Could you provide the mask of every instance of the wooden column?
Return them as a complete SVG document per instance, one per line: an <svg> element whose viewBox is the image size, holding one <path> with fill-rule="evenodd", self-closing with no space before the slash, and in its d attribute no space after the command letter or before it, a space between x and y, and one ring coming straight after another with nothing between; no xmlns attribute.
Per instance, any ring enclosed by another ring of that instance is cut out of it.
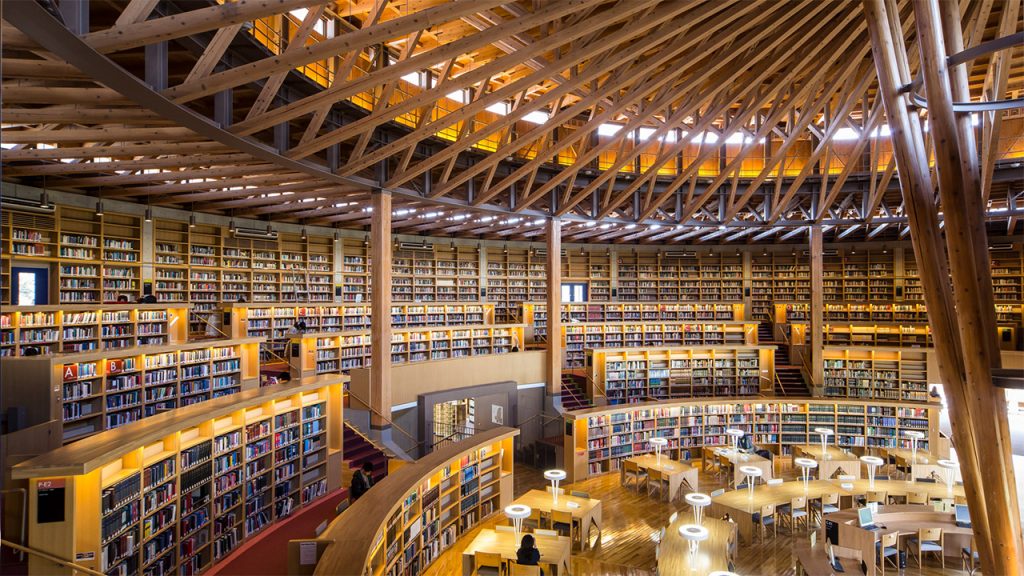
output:
<svg viewBox="0 0 1024 576"><path fill-rule="evenodd" d="M910 111L908 95L901 89L912 81L898 13L887 0L863 0L879 86L892 136L892 143L926 303L940 375L948 403L954 443L957 450L982 568L986 573L1019 574L1020 556L1019 522L1007 524L1005 518L1018 516L1012 485L1007 488L1010 467L1002 461L999 437L1005 428L1006 409L997 402L991 386L990 356L966 358L988 347L989 336L976 337L981 318L966 316L984 304L975 302L958 313L949 280L950 272L938 219L920 116ZM958 146L948 130L933 132L937 145L936 161L940 179L946 182L943 198L946 226L951 242L971 242L972 236L964 230L950 230L950 215L958 210L954 192L948 189L963 183L950 175L950 153L937 147ZM926 71L930 106L938 103L941 78L939 68L944 69L946 59L935 54L934 23L928 14L918 37L923 39L923 67ZM953 283L971 282L962 276L969 269L977 283L978 270L967 266L963 252L950 250L951 257L959 260ZM954 229L970 216L962 214L953 217ZM959 324L965 318L975 334ZM989 379L978 377L988 371ZM923 16L918 11L915 21Z"/></svg>
<svg viewBox="0 0 1024 576"><path fill-rule="evenodd" d="M823 293L823 232L820 225L812 225L810 231L809 253L811 281L810 282L811 295L809 328L810 336L809 342L810 352L810 375L813 396L823 395L824 380L823 347L824 340L823 335L824 304Z"/></svg>
<svg viewBox="0 0 1024 576"><path fill-rule="evenodd" d="M547 223L547 247L546 262L547 284L547 339L548 363L546 372L549 394L555 395L561 393L562 360L561 323L562 325L561 308L561 224L558 218L550 218Z"/></svg>
<svg viewBox="0 0 1024 576"><path fill-rule="evenodd" d="M1001 368L1001 354L997 342L994 301L977 156L969 115L964 115L958 124L952 105L953 98L940 10L937 0L914 0L913 5L933 139L936 170L945 223L945 237L964 363L966 400L973 403L972 413L989 416L969 423L975 429L982 483L986 499L992 558L987 566L991 572L1011 574L1014 569L1020 571L1024 558L1017 494L1011 471L1013 467L1005 392L992 386L992 368ZM966 99L968 95L966 74L961 71L958 86L959 96ZM962 39L959 14L955 13L955 33Z"/></svg>
<svg viewBox="0 0 1024 576"><path fill-rule="evenodd" d="M392 334L391 300L392 268L392 238L391 234L392 200L390 192L376 189L372 195L372 210L370 244L371 270L371 354L370 387L371 427L376 428L389 428L392 401L391 386L391 361L390 350Z"/></svg>

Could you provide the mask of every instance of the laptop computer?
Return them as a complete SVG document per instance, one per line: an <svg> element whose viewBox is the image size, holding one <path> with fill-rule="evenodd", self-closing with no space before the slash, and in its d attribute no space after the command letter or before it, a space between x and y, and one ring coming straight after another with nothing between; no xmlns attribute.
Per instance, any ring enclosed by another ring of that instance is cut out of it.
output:
<svg viewBox="0 0 1024 576"><path fill-rule="evenodd" d="M858 523L860 528L871 531L875 531L884 529L884 526L874 524L872 510L867 507L863 507L857 510L858 516Z"/></svg>
<svg viewBox="0 0 1024 576"><path fill-rule="evenodd" d="M958 504L954 506L955 520L957 526L963 528L971 528L971 521L968 506L964 504Z"/></svg>

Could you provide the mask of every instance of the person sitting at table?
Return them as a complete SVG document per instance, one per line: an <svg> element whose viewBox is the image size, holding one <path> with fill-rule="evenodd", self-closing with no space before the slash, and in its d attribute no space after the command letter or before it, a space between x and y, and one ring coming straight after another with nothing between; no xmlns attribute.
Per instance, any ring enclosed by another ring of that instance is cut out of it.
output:
<svg viewBox="0 0 1024 576"><path fill-rule="evenodd" d="M755 454L769 460L772 460L772 454L767 450L761 449L757 449L756 445L753 442L751 435L745 434L739 438L737 448L741 451Z"/></svg>
<svg viewBox="0 0 1024 576"><path fill-rule="evenodd" d="M535 544L535 537L530 534L525 534L522 539L520 548L517 551L517 563L521 565L538 566L540 561L540 553ZM543 570L541 570L541 576L543 576Z"/></svg>

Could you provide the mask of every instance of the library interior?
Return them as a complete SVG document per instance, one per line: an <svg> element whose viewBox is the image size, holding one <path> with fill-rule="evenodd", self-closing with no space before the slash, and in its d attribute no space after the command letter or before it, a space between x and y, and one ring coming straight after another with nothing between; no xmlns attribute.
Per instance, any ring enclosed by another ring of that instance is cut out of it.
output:
<svg viewBox="0 0 1024 576"><path fill-rule="evenodd" d="M11 575L174 576L822 576L864 574L1024 576L1024 0L0 0L0 574Z"/></svg>

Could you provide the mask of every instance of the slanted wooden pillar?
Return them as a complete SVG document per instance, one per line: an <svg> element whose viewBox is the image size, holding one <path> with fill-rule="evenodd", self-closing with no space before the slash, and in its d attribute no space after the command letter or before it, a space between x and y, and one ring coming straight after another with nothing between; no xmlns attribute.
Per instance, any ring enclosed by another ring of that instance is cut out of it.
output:
<svg viewBox="0 0 1024 576"><path fill-rule="evenodd" d="M812 225L810 231L809 249L810 253L811 294L809 327L810 335L810 351L809 358L812 395L818 396L823 394L824 380L823 351L824 308L823 289L823 233L821 225Z"/></svg>
<svg viewBox="0 0 1024 576"><path fill-rule="evenodd" d="M993 313L987 258L979 258L976 243L985 239L971 230L982 221L978 189L970 190L971 170L963 170L961 162L976 162L976 155L961 155L953 119L937 5L929 0L915 0L915 13L934 137L949 255L944 252L920 116L910 111L908 95L901 89L912 81L898 13L891 0L863 0L880 90L892 136L892 143L926 303L941 380L946 391L955 446L957 450L983 572L999 574L1019 574L1022 560L1018 508L1010 471L1005 397L992 386L991 369L998 357L991 335L978 334L989 325L984 315Z"/></svg>
<svg viewBox="0 0 1024 576"><path fill-rule="evenodd" d="M562 322L561 309L561 224L558 218L550 218L547 223L547 247L546 262L547 284L547 341L548 361L546 373L549 395L561 394L562 359L561 326Z"/></svg>
<svg viewBox="0 0 1024 576"><path fill-rule="evenodd" d="M372 195L372 210L370 244L371 268L371 353L370 386L371 427L380 429L389 427L392 402L391 383L391 359L390 350L392 335L391 298L392 270L392 239L391 232L392 210L392 197L389 191L375 190Z"/></svg>

